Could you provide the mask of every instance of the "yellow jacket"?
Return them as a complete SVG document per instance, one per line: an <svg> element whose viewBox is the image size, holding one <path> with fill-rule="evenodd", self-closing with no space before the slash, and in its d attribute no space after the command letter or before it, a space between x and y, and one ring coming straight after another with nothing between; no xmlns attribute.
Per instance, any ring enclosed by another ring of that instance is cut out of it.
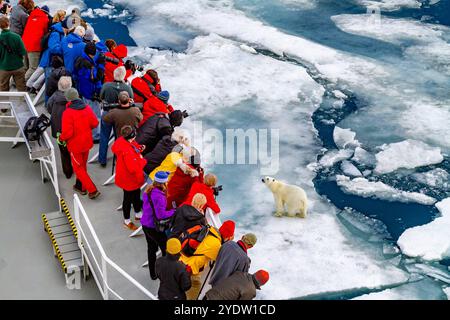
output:
<svg viewBox="0 0 450 320"><path fill-rule="evenodd" d="M211 261L215 261L217 257L222 244L222 240L219 232L215 228L211 227L210 232L200 244L192 257L187 257L182 254L180 260L185 264L190 266L192 270L192 274L195 275L199 274L207 265ZM211 235L212 232L215 236Z"/></svg>
<svg viewBox="0 0 450 320"><path fill-rule="evenodd" d="M157 172L162 171L170 172L170 174L168 178L170 182L170 180L173 176L175 172L177 169L179 162L182 161L182 155L177 152L173 152L166 156L166 157L161 164L161 165L152 171L149 176L153 181Z"/></svg>

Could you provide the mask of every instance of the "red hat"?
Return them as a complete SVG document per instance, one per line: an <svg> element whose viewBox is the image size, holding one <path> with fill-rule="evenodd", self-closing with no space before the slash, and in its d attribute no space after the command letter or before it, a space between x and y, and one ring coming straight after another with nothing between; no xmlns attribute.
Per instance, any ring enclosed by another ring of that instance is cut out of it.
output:
<svg viewBox="0 0 450 320"><path fill-rule="evenodd" d="M261 286L268 282L269 278L269 273L267 271L263 270L259 270L254 274L255 278Z"/></svg>
<svg viewBox="0 0 450 320"><path fill-rule="evenodd" d="M234 236L235 228L235 222L231 221L232 220L228 220L224 222L220 228L219 231L223 239L227 239Z"/></svg>

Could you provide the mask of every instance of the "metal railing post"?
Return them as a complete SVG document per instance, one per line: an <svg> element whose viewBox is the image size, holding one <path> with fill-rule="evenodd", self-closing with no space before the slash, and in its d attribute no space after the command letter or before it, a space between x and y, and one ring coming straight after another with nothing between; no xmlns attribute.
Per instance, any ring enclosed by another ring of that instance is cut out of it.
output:
<svg viewBox="0 0 450 320"><path fill-rule="evenodd" d="M102 254L102 269L103 277L104 295L104 300L109 300L109 290L107 282L107 266L105 258L104 258Z"/></svg>

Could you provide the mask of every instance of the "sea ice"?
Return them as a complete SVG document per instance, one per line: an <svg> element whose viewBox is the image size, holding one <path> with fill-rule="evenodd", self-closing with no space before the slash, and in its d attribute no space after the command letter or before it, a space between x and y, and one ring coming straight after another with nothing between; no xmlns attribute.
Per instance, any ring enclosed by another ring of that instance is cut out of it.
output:
<svg viewBox="0 0 450 320"><path fill-rule="evenodd" d="M403 202L407 203L414 202L429 205L434 204L437 200L421 193L402 191L389 186L381 182L373 182L363 178L349 179L351 178L341 175L337 175L336 180L339 187L341 187L344 192L368 198L374 197L382 200Z"/></svg>
<svg viewBox="0 0 450 320"><path fill-rule="evenodd" d="M337 126L334 128L333 138L336 144L340 149L360 147L360 143L355 139L356 135L357 134L350 129L343 129Z"/></svg>
<svg viewBox="0 0 450 320"><path fill-rule="evenodd" d="M340 150L333 150L329 151L320 159L319 164L321 166L327 168L327 167L331 167L335 164L343 160L349 159L354 154L353 150L347 149L342 149Z"/></svg>
<svg viewBox="0 0 450 320"><path fill-rule="evenodd" d="M450 197L436 204L436 205L442 216L437 218L428 224L407 229L400 237L398 240L398 244L404 254L413 257L418 257L424 260L433 261L438 261L450 257Z"/></svg>
<svg viewBox="0 0 450 320"><path fill-rule="evenodd" d="M382 291L368 294L360 296L352 300L441 300L443 297L443 292L441 287L434 281L430 279L425 279L420 281L412 283L408 283L391 289L387 289Z"/></svg>
<svg viewBox="0 0 450 320"><path fill-rule="evenodd" d="M385 174L401 168L412 169L417 167L441 163L444 159L441 153L441 149L437 147L432 147L420 141L412 140L406 140L404 141L390 144L382 147L383 151L379 152L376 156L377 162L375 173L380 174Z"/></svg>
<svg viewBox="0 0 450 320"><path fill-rule="evenodd" d="M450 174L446 171L440 168L437 168L430 171L421 173L416 173L412 175L412 178L419 182L427 185L432 187L436 187L444 189L449 189L450 187Z"/></svg>
<svg viewBox="0 0 450 320"><path fill-rule="evenodd" d="M352 159L352 160L365 166L369 166L370 167L375 166L376 162L376 160L375 156L364 149L360 147L356 147L354 155Z"/></svg>
<svg viewBox="0 0 450 320"><path fill-rule="evenodd" d="M349 161L343 161L341 164L341 169L346 176L355 177L361 177L362 175L362 174L359 170L354 164Z"/></svg>

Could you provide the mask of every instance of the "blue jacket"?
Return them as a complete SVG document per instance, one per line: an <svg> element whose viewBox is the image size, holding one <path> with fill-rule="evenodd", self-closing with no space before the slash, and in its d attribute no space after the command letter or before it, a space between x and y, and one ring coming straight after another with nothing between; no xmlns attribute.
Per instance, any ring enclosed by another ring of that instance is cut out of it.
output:
<svg viewBox="0 0 450 320"><path fill-rule="evenodd" d="M99 95L102 87L103 72L104 66L98 63L97 56L93 59L83 52L80 57L76 61L74 67L73 76L75 80L80 96L90 100L92 100L95 94Z"/></svg>
<svg viewBox="0 0 450 320"><path fill-rule="evenodd" d="M109 51L109 50L107 46L101 41L100 41L96 43L97 52L105 54L104 53L110 52Z"/></svg>
<svg viewBox="0 0 450 320"><path fill-rule="evenodd" d="M80 57L81 57L84 52L85 44L82 38L74 33L71 33L65 37L62 41L62 48L66 70L72 74L73 74L75 61Z"/></svg>
<svg viewBox="0 0 450 320"><path fill-rule="evenodd" d="M50 31L50 35L48 41L48 48L43 53L40 62L39 66L43 68L49 67L51 63L52 56L57 55L63 57L62 42L65 36L63 28L61 23L56 23L51 27Z"/></svg>

